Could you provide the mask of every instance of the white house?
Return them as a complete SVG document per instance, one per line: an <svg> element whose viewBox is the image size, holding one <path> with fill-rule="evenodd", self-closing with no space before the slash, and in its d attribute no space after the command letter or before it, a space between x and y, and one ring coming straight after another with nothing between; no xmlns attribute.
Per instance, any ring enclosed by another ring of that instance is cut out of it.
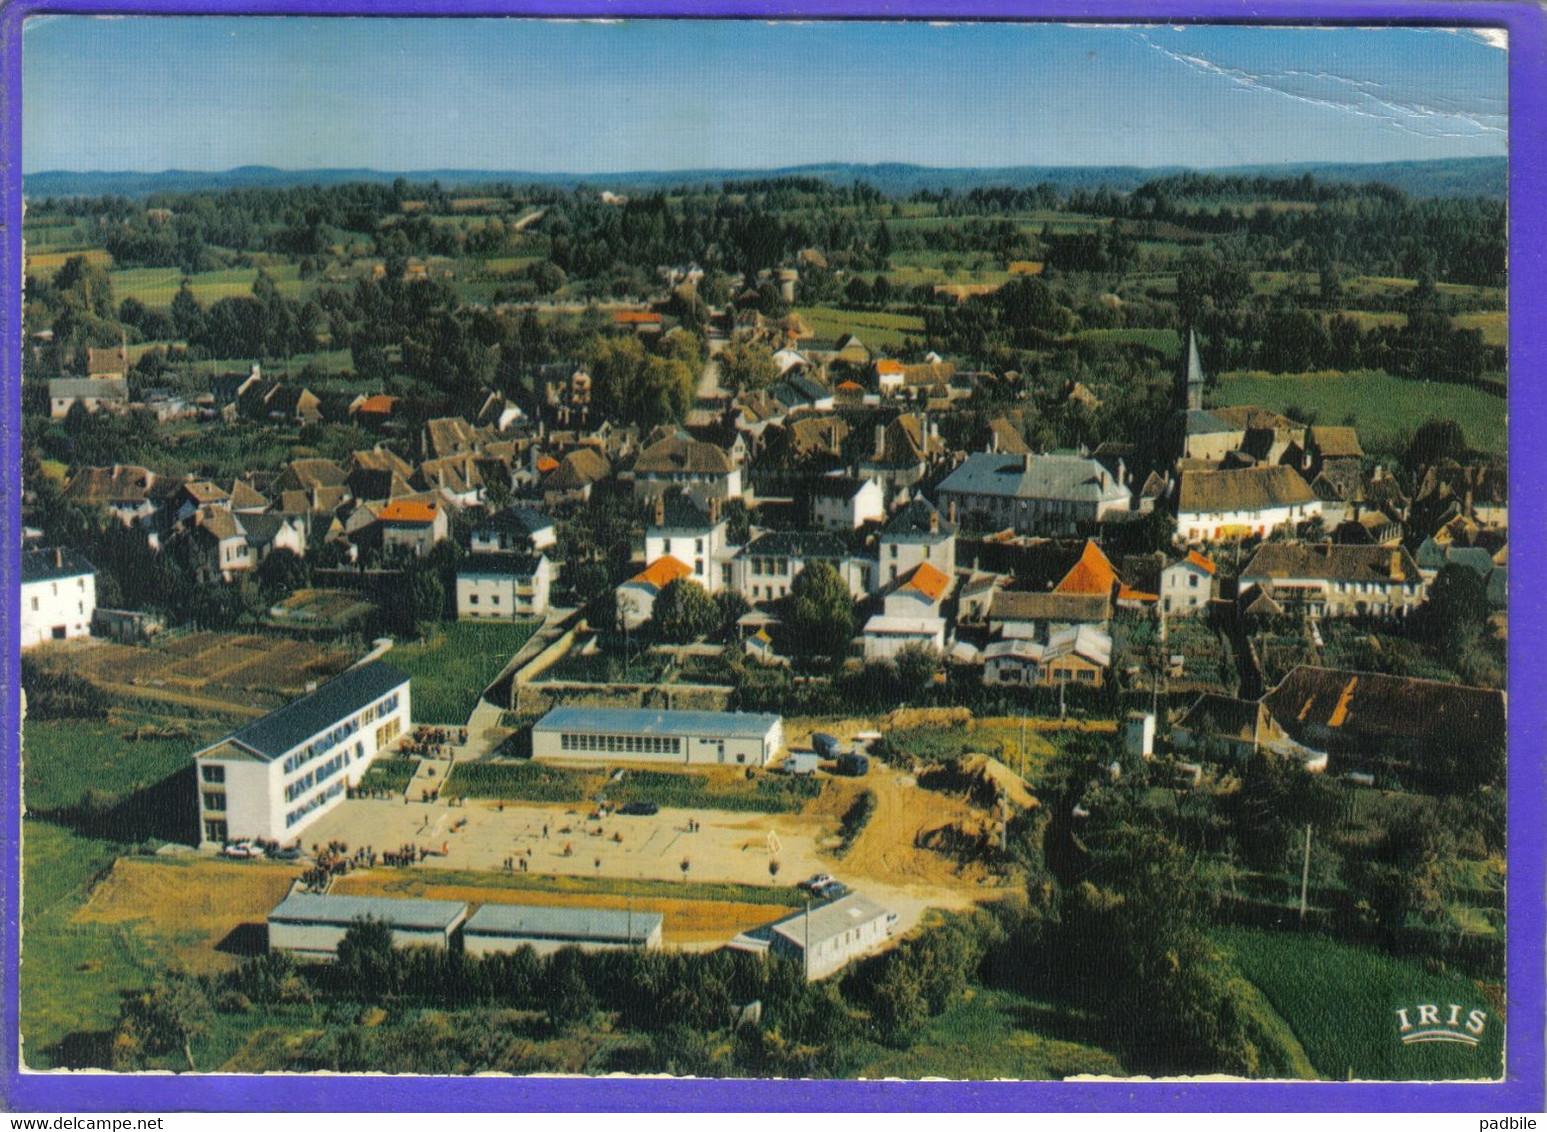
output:
<svg viewBox="0 0 1547 1132"><path fill-rule="evenodd" d="M41 548L22 551L20 645L26 648L51 640L59 641L89 636L96 606L95 568L74 550L59 548Z"/></svg>
<svg viewBox="0 0 1547 1132"><path fill-rule="evenodd" d="M668 762L695 765L720 765L765 766L783 746L783 724L779 715L732 712L656 710L563 706L553 709L532 727L533 758L591 762L626 763Z"/></svg>
<svg viewBox="0 0 1547 1132"><path fill-rule="evenodd" d="M827 532L793 532L779 531L760 534L739 551L732 563L732 586L752 604L780 599L788 595L795 579L807 566L819 560L829 562L844 580L852 596L859 598L867 596L873 585L875 561L851 552L840 536Z"/></svg>
<svg viewBox="0 0 1547 1132"><path fill-rule="evenodd" d="M1186 557L1165 567L1161 572L1161 601L1164 612L1173 615L1189 615L1205 610L1213 596L1217 567L1213 562L1196 551L1190 551Z"/></svg>
<svg viewBox="0 0 1547 1132"><path fill-rule="evenodd" d="M1177 530L1179 538L1189 543L1210 542L1254 535L1265 537L1280 526L1297 524L1321 514L1322 504L1305 480L1292 467L1272 465L1214 471L1185 471L1181 474L1177 508Z"/></svg>
<svg viewBox="0 0 1547 1132"><path fill-rule="evenodd" d="M885 517L884 493L880 483L875 480L830 474L818 478L810 487L812 525L827 530L854 530L871 521L879 521Z"/></svg>
<svg viewBox="0 0 1547 1132"><path fill-rule="evenodd" d="M693 439L684 434L676 434L664 438L651 445L640 454L632 470L635 498L647 498L664 493L675 487L687 488L696 498L724 500L741 497L743 492L741 472L726 453L714 444Z"/></svg>
<svg viewBox="0 0 1547 1132"><path fill-rule="evenodd" d="M815 981L839 970L853 960L879 950L890 937L897 914L857 893L852 893L835 901L808 908L767 925L741 934L730 941L729 948L761 954L772 953L802 963L807 981Z"/></svg>
<svg viewBox="0 0 1547 1132"><path fill-rule="evenodd" d="M553 519L530 508L519 506L512 506L484 520L473 531L471 537L471 549L473 553L510 553L517 554L538 553L553 547L556 542L556 531Z"/></svg>
<svg viewBox="0 0 1547 1132"><path fill-rule="evenodd" d="M944 653L946 620L937 616L907 616L880 614L870 617L863 629L863 647L866 661L891 660L908 647L916 646Z"/></svg>
<svg viewBox="0 0 1547 1132"><path fill-rule="evenodd" d="M459 618L510 620L519 617L542 616L548 611L553 568L545 554L473 553L458 566L456 582L457 613Z"/></svg>
<svg viewBox="0 0 1547 1132"><path fill-rule="evenodd" d="M878 585L885 585L909 573L922 563L927 563L949 577L955 572L956 523L947 519L928 501L920 498L909 502L883 526L878 539Z"/></svg>
<svg viewBox="0 0 1547 1132"><path fill-rule="evenodd" d="M946 508L954 504L957 513L965 518L976 513L980 524L1000 529L1013 528L1017 533L1057 536L1077 535L1081 525L1094 524L1111 511L1127 511L1131 508L1132 493L1125 477L1116 476L1095 459L1074 454L1004 455L981 453L971 455L940 484L935 497Z"/></svg>
<svg viewBox="0 0 1547 1132"><path fill-rule="evenodd" d="M992 686L1051 686L1068 683L1099 687L1110 664L1112 643L1108 634L1090 625L1081 625L1053 630L1044 644L1028 638L1008 638L991 643L983 652L985 666L983 682Z"/></svg>
<svg viewBox="0 0 1547 1132"><path fill-rule="evenodd" d="M49 380L48 387L51 419L64 419L75 404L80 404L87 413L95 413L103 409L121 412L128 408L129 398L127 382L121 379L89 378L85 379L62 378Z"/></svg>
<svg viewBox="0 0 1547 1132"><path fill-rule="evenodd" d="M346 785L357 785L376 756L396 746L408 729L410 717L410 678L379 659L350 669L315 690L253 722L194 755L198 780L201 841L216 844L240 838L292 842L315 820L344 799Z"/></svg>
<svg viewBox="0 0 1547 1132"><path fill-rule="evenodd" d="M691 577L691 567L671 556L663 556L650 563L647 568L623 583L615 591L617 614L623 627L632 632L652 619L655 601L666 587L679 579Z"/></svg>
<svg viewBox="0 0 1547 1132"><path fill-rule="evenodd" d="M668 556L689 566L691 578L712 595L727 587L730 577L730 564L736 549L728 545L728 521L722 516L720 501L711 497L703 509L686 493L674 492L654 499L645 534L645 558L650 564Z"/></svg>
<svg viewBox="0 0 1547 1132"><path fill-rule="evenodd" d="M420 946L448 950L458 928L467 917L467 905L461 902L405 898L351 896L292 891L267 917L269 950L289 952L313 960L336 960L339 944L352 926L363 920L379 921L390 927L393 946Z"/></svg>
<svg viewBox="0 0 1547 1132"><path fill-rule="evenodd" d="M891 585L883 594L883 611L888 617L933 617L939 614L941 602L950 590L953 578L927 562L921 562Z"/></svg>

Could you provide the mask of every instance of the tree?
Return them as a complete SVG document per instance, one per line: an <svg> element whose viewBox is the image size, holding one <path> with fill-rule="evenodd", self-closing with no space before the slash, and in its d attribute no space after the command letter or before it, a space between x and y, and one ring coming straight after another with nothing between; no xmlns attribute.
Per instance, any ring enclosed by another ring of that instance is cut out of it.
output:
<svg viewBox="0 0 1547 1132"><path fill-rule="evenodd" d="M115 1044L126 1050L135 1049L151 1053L181 1051L191 1072L197 1069L192 1050L194 1040L208 1035L212 1010L206 990L197 980L187 975L172 973L157 978L149 990L128 999L122 1008Z"/></svg>
<svg viewBox="0 0 1547 1132"><path fill-rule="evenodd" d="M596 1000L583 969L584 956L577 947L564 947L550 956L539 981L538 995L550 1027L556 1031L563 1032L584 1023L596 1008Z"/></svg>
<svg viewBox="0 0 1547 1132"><path fill-rule="evenodd" d="M399 956L393 951L393 934L389 925L382 920L362 918L348 928L338 945L335 971L349 994L365 1001L373 1001L396 989Z"/></svg>
<svg viewBox="0 0 1547 1132"><path fill-rule="evenodd" d="M728 638L735 634L739 620L750 611L750 604L742 594L734 590L726 589L713 596L717 608L720 633Z"/></svg>
<svg viewBox="0 0 1547 1132"><path fill-rule="evenodd" d="M847 586L835 568L826 561L818 560L803 568L791 584L791 608L790 623L802 651L837 657L846 653L854 632L855 604Z"/></svg>
<svg viewBox="0 0 1547 1132"><path fill-rule="evenodd" d="M1448 459L1460 459L1466 455L1467 443L1463 430L1457 422L1447 419L1432 419L1424 422L1415 431L1407 453L1407 465L1414 470Z"/></svg>
<svg viewBox="0 0 1547 1132"><path fill-rule="evenodd" d="M910 644L899 651L894 660L897 677L903 691L904 700L910 702L916 699L930 686L940 669L940 655L934 648L918 644Z"/></svg>
<svg viewBox="0 0 1547 1132"><path fill-rule="evenodd" d="M281 547L272 551L258 568L258 580L263 593L270 598L277 598L289 595L309 585L309 568L307 562L288 548Z"/></svg>
<svg viewBox="0 0 1547 1132"><path fill-rule="evenodd" d="M760 342L744 340L734 341L725 347L717 357L722 376L722 385L727 388L741 390L762 390L773 384L779 376L778 367L768 346Z"/></svg>
<svg viewBox="0 0 1547 1132"><path fill-rule="evenodd" d="M873 992L871 1007L872 1018L883 1040L890 1044L905 1047L927 1018L929 1013L921 975L907 953L898 953L891 958Z"/></svg>
<svg viewBox="0 0 1547 1132"><path fill-rule="evenodd" d="M1477 572L1468 566L1451 562L1442 567L1429 587L1426 601L1417 614L1420 630L1429 641L1440 646L1457 649L1476 640L1486 625L1490 610L1485 582Z"/></svg>
<svg viewBox="0 0 1547 1132"><path fill-rule="evenodd" d="M398 604L401 611L401 624L405 631L421 632L441 619L445 613L446 591L439 573L427 563L417 562L407 568Z"/></svg>
<svg viewBox="0 0 1547 1132"><path fill-rule="evenodd" d="M656 634L663 640L685 643L707 635L715 630L721 620L715 602L699 583L688 578L678 578L669 583L662 591L655 601L651 623Z"/></svg>

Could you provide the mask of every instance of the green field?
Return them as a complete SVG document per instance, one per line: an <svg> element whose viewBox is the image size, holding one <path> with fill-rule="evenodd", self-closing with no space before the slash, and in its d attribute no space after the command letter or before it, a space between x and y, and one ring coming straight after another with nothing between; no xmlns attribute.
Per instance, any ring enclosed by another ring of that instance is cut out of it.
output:
<svg viewBox="0 0 1547 1132"><path fill-rule="evenodd" d="M169 307L179 288L184 275L179 267L162 268L135 268L109 272L114 296L117 301L132 297L148 306L159 308ZM221 298L249 296L259 268L252 267L203 272L192 276L190 285L195 298L206 306ZM315 289L315 281L299 279L299 264L269 264L263 268L275 282L280 295L294 299L303 298Z"/></svg>
<svg viewBox="0 0 1547 1132"><path fill-rule="evenodd" d="M1506 345L1508 338L1508 319L1507 312L1500 310L1462 313L1452 317L1452 324L1459 329L1478 329L1482 331L1484 342L1489 345Z"/></svg>
<svg viewBox="0 0 1547 1132"><path fill-rule="evenodd" d="M854 333L871 351L901 349L907 336L922 334L923 320L918 316L882 311L855 310L851 311L829 307L800 308L798 312L817 337L836 339L846 333Z"/></svg>
<svg viewBox="0 0 1547 1132"><path fill-rule="evenodd" d="M1487 453L1503 454L1507 447L1506 400L1473 387L1435 382L1413 382L1376 371L1342 374L1223 374L1209 402L1214 405L1255 405L1280 412L1292 405L1317 412L1319 424L1352 424L1359 429L1366 448L1398 442L1428 418L1450 418L1460 423L1471 446Z"/></svg>
<svg viewBox="0 0 1547 1132"><path fill-rule="evenodd" d="M141 710L115 709L108 720L36 720L25 723L23 738L24 800L31 811L50 812L78 804L89 791L111 796L125 795L137 788L151 786L188 766L194 751L230 732L236 722L231 719L164 716Z"/></svg>
<svg viewBox="0 0 1547 1132"><path fill-rule="evenodd" d="M731 781L696 773L629 768L619 782L608 781L608 768L586 769L559 767L533 761L506 763L458 763L442 788L446 795L573 804L603 793L614 803L652 802L662 807L764 813L797 812L820 793L821 783L812 780L761 775L750 780L740 776Z"/></svg>
<svg viewBox="0 0 1547 1132"><path fill-rule="evenodd" d="M462 725L466 722L483 691L494 680L540 624L535 621L504 623L447 622L427 639L394 648L386 659L413 679L411 714L415 723Z"/></svg>
<svg viewBox="0 0 1547 1132"><path fill-rule="evenodd" d="M1127 1076L1126 1070L1114 1055L1096 1045L1050 1036L1049 1031L1067 1030L1071 1023L1062 1011L1010 991L973 988L962 1000L928 1022L909 1050L884 1052L855 1075L864 1079L892 1078L917 1079L930 1077L978 1080L1054 1080L1076 1075Z"/></svg>
<svg viewBox="0 0 1547 1132"><path fill-rule="evenodd" d="M1242 973L1257 985L1292 1029L1321 1076L1331 1079L1418 1080L1496 1078L1502 1070L1503 1021L1472 981L1457 974L1431 974L1417 964L1366 948L1336 942L1323 937L1238 928L1221 928L1214 933L1215 941L1232 956ZM1399 1041L1397 1009L1409 1007L1410 1019L1417 1020L1413 1008L1422 1003L1440 1004L1447 1015L1450 1003L1460 1004L1462 1019L1475 1007L1490 1015L1481 1043L1476 1048L1449 1042L1434 1042L1405 1046Z"/></svg>
<svg viewBox="0 0 1547 1132"><path fill-rule="evenodd" d="M1079 340L1109 343L1138 344L1147 346L1169 357L1177 355L1180 350L1180 340L1176 331L1168 328L1115 328L1111 329L1092 329L1079 331L1075 336Z"/></svg>
<svg viewBox="0 0 1547 1132"><path fill-rule="evenodd" d="M358 787L362 790L382 790L399 793L405 790L417 771L420 760L411 757L387 756L374 759Z"/></svg>

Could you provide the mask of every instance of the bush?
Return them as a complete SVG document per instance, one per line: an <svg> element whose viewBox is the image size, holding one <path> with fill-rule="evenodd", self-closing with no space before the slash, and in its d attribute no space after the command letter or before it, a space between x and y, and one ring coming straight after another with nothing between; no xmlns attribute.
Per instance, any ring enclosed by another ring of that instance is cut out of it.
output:
<svg viewBox="0 0 1547 1132"><path fill-rule="evenodd" d="M866 827L873 816L877 804L875 794L869 790L864 790L858 795L845 812L840 823L840 831L841 843L838 851L840 855L846 853Z"/></svg>

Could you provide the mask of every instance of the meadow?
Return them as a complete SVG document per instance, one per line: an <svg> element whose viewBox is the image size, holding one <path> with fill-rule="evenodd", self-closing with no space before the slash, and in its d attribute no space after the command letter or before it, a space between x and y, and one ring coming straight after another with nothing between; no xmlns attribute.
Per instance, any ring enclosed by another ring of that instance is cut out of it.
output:
<svg viewBox="0 0 1547 1132"><path fill-rule="evenodd" d="M114 296L119 302L133 297L151 308L168 308L177 293L184 277L180 268L174 267L118 269L109 273ZM190 288L195 298L206 307L221 298L250 296L259 266L201 272L190 277ZM318 281L300 279L299 264L275 262L264 265L262 269L273 279L280 294L289 299L305 298L315 290Z"/></svg>
<svg viewBox="0 0 1547 1132"><path fill-rule="evenodd" d="M846 333L853 333L871 350L900 350L908 336L922 334L923 320L918 316L883 311L849 310L831 307L805 307L797 311L817 337L835 339Z"/></svg>
<svg viewBox="0 0 1547 1132"><path fill-rule="evenodd" d="M1212 934L1216 942L1260 989L1296 1035L1321 1077L1337 1080L1423 1080L1496 1078L1502 1071L1503 1021L1474 982L1457 973L1434 973L1415 963L1370 948L1341 943L1319 936L1240 928L1219 928ZM1461 1004L1463 1017L1475 1007L1490 1015L1481 1043L1475 1048L1448 1042L1403 1045L1399 1039L1396 1010L1424 1003Z"/></svg>
<svg viewBox="0 0 1547 1132"><path fill-rule="evenodd" d="M1487 453L1504 455L1507 438L1506 403L1503 398L1474 387L1436 382L1413 382L1375 370L1350 373L1308 374L1267 374L1258 372L1222 375L1211 399L1213 405L1255 405L1281 412L1292 406L1315 412L1321 424L1350 424L1358 428L1366 449L1405 445L1405 438L1426 419L1452 419L1460 424L1471 447Z"/></svg>
<svg viewBox="0 0 1547 1132"><path fill-rule="evenodd" d="M460 621L447 623L432 632L427 639L395 647L385 659L411 677L413 686L411 714L415 723L464 725L484 691L538 627L538 622L480 623Z"/></svg>

